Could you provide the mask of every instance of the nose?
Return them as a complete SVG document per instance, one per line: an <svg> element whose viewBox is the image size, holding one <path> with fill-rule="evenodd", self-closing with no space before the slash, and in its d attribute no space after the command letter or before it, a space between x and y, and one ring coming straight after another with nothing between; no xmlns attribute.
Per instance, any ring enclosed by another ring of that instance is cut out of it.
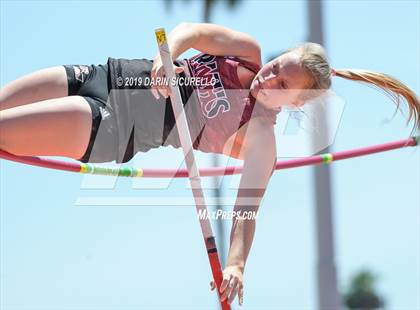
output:
<svg viewBox="0 0 420 310"><path fill-rule="evenodd" d="M267 82L265 81L269 82L276 78L276 75L271 72L269 72L268 75L263 76L260 82Z"/></svg>

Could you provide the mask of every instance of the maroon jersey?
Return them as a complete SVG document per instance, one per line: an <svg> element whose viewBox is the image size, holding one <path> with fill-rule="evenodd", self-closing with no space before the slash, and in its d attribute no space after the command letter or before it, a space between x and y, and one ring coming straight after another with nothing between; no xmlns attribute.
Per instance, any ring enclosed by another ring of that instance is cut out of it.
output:
<svg viewBox="0 0 420 310"><path fill-rule="evenodd" d="M184 59L184 63L188 68L188 75L197 79L202 79L194 87L197 96L185 106L192 138L194 142L194 148L206 152L222 153L225 144L229 137L236 133L240 127L247 123L253 117L263 117L267 119L268 125L276 123L276 111L270 110L259 104L251 94L249 89L243 89L237 73L237 66L241 65L256 73L259 71L260 67L256 64L235 57L227 56L215 56L201 53L188 59Z"/></svg>

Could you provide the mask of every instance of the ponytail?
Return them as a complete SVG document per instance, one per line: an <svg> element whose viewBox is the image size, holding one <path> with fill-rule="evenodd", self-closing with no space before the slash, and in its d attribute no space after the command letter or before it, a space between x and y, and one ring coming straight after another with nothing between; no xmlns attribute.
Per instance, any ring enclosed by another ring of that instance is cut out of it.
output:
<svg viewBox="0 0 420 310"><path fill-rule="evenodd" d="M371 84L383 92L392 99L398 111L400 107L401 99L405 99L408 107L409 113L407 121L407 125L412 120L414 121L413 130L420 130L419 118L420 116L420 104L417 95L408 87L397 79L385 74L366 70L342 69L331 69L331 75L340 77L345 79L367 83Z"/></svg>
<svg viewBox="0 0 420 310"><path fill-rule="evenodd" d="M343 69L332 69L329 64L324 48L317 43L307 42L285 52L296 52L300 54L301 63L303 68L313 77L313 83L301 96L303 100L311 99L320 95L331 86L331 76L337 76L346 79L370 84L382 91L393 100L398 111L400 108L401 100L405 98L408 108L408 114L407 125L410 121L414 121L413 131L420 130L419 117L420 119L420 104L417 95L408 87L398 80L386 74L365 70Z"/></svg>

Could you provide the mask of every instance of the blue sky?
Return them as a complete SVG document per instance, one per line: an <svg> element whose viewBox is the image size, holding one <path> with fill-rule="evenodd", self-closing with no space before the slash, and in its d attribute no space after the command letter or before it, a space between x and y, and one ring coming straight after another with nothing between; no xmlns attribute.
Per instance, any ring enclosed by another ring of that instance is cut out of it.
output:
<svg viewBox="0 0 420 310"><path fill-rule="evenodd" d="M117 180L99 179L102 184L116 185L110 189L95 189L88 187L92 180L81 175L48 170L1 161L1 242L1 309L214 309L218 305L215 296L208 291L210 272L194 207L168 206L88 206L77 204L77 200L89 197L191 197L185 180L172 181L167 190L165 180ZM378 289L387 299L388 309L420 309L420 241L419 148L401 150L336 163L331 166L334 209L336 256L340 287L345 287L351 274L365 266L378 274ZM0 86L22 75L46 67L64 64L104 64L108 56L124 58L150 58L157 52L153 30L158 27L172 28L181 21L200 22L202 5L199 1L175 2L171 11L166 11L162 1L7 1L1 0ZM244 309L316 309L314 209L312 167L278 172L273 176L260 211L255 239L244 277L245 285ZM416 1L329 1L324 4L326 46L332 65L337 68L363 68L384 72L397 77L419 94L420 4ZM399 113L390 121L395 108L388 98L372 88L335 78L332 89L346 101L344 114L332 150L341 150L405 138L411 133ZM213 11L213 21L253 35L261 43L264 59L306 39L305 1L243 1L236 10L230 11L221 3ZM136 156L132 165L144 167L177 167L181 153L168 148ZM198 153L199 165L209 166L209 157ZM228 185L232 178L224 178L225 194L231 194Z"/></svg>

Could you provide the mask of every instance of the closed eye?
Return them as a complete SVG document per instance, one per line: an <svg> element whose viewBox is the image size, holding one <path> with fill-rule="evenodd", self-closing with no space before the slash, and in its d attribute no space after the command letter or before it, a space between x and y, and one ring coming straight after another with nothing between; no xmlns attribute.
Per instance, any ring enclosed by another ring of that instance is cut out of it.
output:
<svg viewBox="0 0 420 310"><path fill-rule="evenodd" d="M279 72L278 65L274 63L273 63L271 67L271 70L274 75L277 75Z"/></svg>

